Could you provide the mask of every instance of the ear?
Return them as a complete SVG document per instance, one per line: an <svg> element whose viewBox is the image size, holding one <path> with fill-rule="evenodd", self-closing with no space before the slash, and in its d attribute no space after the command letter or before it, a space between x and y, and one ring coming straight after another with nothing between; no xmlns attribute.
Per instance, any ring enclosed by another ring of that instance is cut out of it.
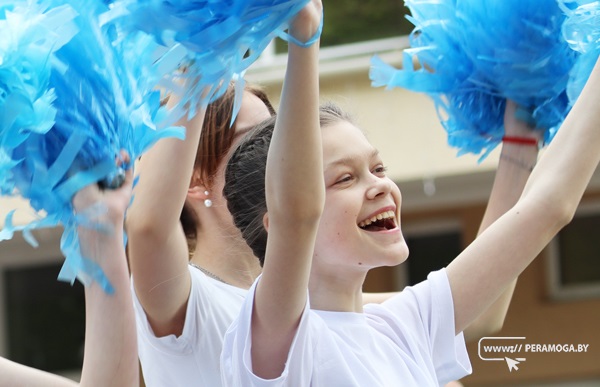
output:
<svg viewBox="0 0 600 387"><path fill-rule="evenodd" d="M193 186L188 189L187 197L195 201L202 201L206 199L207 197L206 193L204 193L208 190L202 185L197 185Z"/></svg>
<svg viewBox="0 0 600 387"><path fill-rule="evenodd" d="M269 223L268 212L264 214L263 219L263 224L268 234L269 228Z"/></svg>
<svg viewBox="0 0 600 387"><path fill-rule="evenodd" d="M188 199L195 201L203 201L208 198L205 192L210 191L206 185L200 179L199 173L196 169L193 173L187 195Z"/></svg>

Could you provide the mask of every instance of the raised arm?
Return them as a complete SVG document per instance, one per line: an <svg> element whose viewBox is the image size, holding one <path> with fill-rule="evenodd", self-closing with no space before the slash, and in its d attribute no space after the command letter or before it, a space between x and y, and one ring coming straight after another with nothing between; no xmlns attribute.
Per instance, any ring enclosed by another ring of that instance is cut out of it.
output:
<svg viewBox="0 0 600 387"><path fill-rule="evenodd" d="M512 207L518 200L522 193L523 189L533 167L536 163L538 154L538 147L534 144L523 144L508 141L503 143L498 166L493 186L486 210L478 231L478 236L490 225ZM467 340L471 340L496 333L502 328L516 283L516 278L492 305L465 329L464 333ZM516 106L514 102L508 100L504 120L506 136L517 138L539 141L541 136L541 131L536 131L525 123L516 117ZM388 293L365 293L363 299L365 304L371 302L380 303L400 292L390 292Z"/></svg>
<svg viewBox="0 0 600 387"><path fill-rule="evenodd" d="M560 130L534 169L517 204L490 226L458 257L449 265L447 270L454 300L457 333L461 331L491 304L540 252L557 232L571 220L588 183L600 160L600 95L597 91L600 86L600 64L597 63L584 89Z"/></svg>
<svg viewBox="0 0 600 387"><path fill-rule="evenodd" d="M73 202L76 212L84 210L94 203L100 203L109 210L99 219L94 219L109 227L108 231L91 229L80 226L78 230L82 254L98 263L115 289L113 294L106 294L103 289L94 282L85 287L86 309L86 329L84 359L80 386L139 386L139 376L136 328L134 312L130 289L130 279L125 252L123 235L124 215L131 198L132 172L131 167L127 173L125 182L119 189L100 191L96 185L88 186L75 195Z"/></svg>
<svg viewBox="0 0 600 387"><path fill-rule="evenodd" d="M66 378L0 358L0 386L56 387L91 386L139 386L139 378L135 324L133 305L129 288L129 275L123 240L123 223L124 213L131 196L132 173L129 171L125 182L120 189L101 192L96 186L89 186L81 190L75 197L73 202L76 212L81 212L94 203L101 203L109 211L100 219L93 219L102 223L109 231L100 231L83 227L78 229L82 254L100 265L114 288L114 294L107 294L95 281L85 287L86 310L85 351L80 384Z"/></svg>
<svg viewBox="0 0 600 387"><path fill-rule="evenodd" d="M255 303L252 321L252 361L254 374L266 378L274 378L281 374L299 320L306 303L309 275L317 230L325 196L322 161L321 134L319 120L318 42L305 49L290 42L287 67L279 110L269 151L266 169L266 200L268 211L268 237L265 262L261 279L256 288ZM291 35L301 41L308 41L317 31L322 15L321 0L313 0L297 15L289 30Z"/></svg>
<svg viewBox="0 0 600 387"><path fill-rule="evenodd" d="M134 191L134 199L131 207L127 214L128 254L136 294L146 313L155 334L160 337L170 334L180 335L182 331L191 281L187 267L189 254L186 238L179 220L186 198L192 175L205 110L200 110L190 121L182 119L178 124L186 127L186 139L182 141L175 139L164 139L156 143L141 159L136 169L139 173L139 180Z"/></svg>
<svg viewBox="0 0 600 387"><path fill-rule="evenodd" d="M507 141L503 143L493 186L485 213L478 231L478 236L490 225L511 208L518 200L522 193L528 178L537 161L538 149L536 144ZM464 333L467 340L472 340L496 333L502 328L516 284L516 278L489 308L465 329ZM529 127L526 122L518 119L516 115L517 106L513 101L507 101L504 119L505 135L509 137L535 140L536 143L540 141L542 132Z"/></svg>

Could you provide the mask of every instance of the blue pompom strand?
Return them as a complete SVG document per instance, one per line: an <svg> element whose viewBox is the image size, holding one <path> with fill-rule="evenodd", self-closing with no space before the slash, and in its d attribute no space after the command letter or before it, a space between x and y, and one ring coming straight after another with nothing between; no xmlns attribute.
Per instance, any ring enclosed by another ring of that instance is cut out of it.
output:
<svg viewBox="0 0 600 387"><path fill-rule="evenodd" d="M155 123L165 114L160 106L160 94L153 88L162 76L161 62L154 62L157 45L152 39L141 34L119 35L114 25L107 23L100 27L98 16L109 10L103 1L80 0L71 4L65 0L34 1L15 2L11 7L4 8L0 26L2 36L15 38L5 45L0 44L0 148L1 194L25 197L37 213L39 219L26 225L16 227L8 216L0 239L9 239L15 231L23 231L27 239L32 229L63 224L64 230L61 247L66 259L58 279L72 282L77 278L85 284L95 280L109 293L113 289L99 266L81 254L77 232L85 215L74 216L71 197L84 186L113 178L120 173L114 159L124 148L134 160L159 139L165 137L183 138L183 130L179 128L158 128Z"/></svg>
<svg viewBox="0 0 600 387"><path fill-rule="evenodd" d="M567 92L571 106L573 105L579 96L600 54L600 1L586 0L558 0L559 4L567 16L562 28L564 38L571 48L581 54L571 72Z"/></svg>
<svg viewBox="0 0 600 387"><path fill-rule="evenodd" d="M520 0L440 0L435 2L420 0L405 0L412 14L407 18L416 26L410 37L411 48L405 50L404 69L398 70L383 66L380 60L373 58L371 72L373 86L401 87L428 94L434 101L443 125L447 132L449 145L459 149L459 154L474 153L484 158L498 145L504 133L503 116L506 99L510 99L528 111L536 128L544 131L544 141L549 143L571 107L566 91L570 73L579 55L568 47L562 36L561 29L565 16L555 0L524 1ZM416 69L412 62L419 64Z"/></svg>
<svg viewBox="0 0 600 387"><path fill-rule="evenodd" d="M563 35L568 44L576 51L583 53L592 51L596 51L600 49L600 1L596 0L558 0L559 5L567 16L562 28Z"/></svg>
<svg viewBox="0 0 600 387"><path fill-rule="evenodd" d="M206 104L220 97L226 90L231 81L243 82L244 72L258 57L276 35L286 39L285 31L290 20L307 4L308 0L215 0L193 1L173 0L169 1L157 0L115 0L105 18L116 22L123 31L142 31L150 35L160 44L172 50L184 49L185 58L182 64L186 67L182 76L189 80L186 90L174 90L174 84L163 84L167 90L180 93L181 100L171 116L176 120L183 113L181 107L190 107L188 114L193 115L197 106ZM234 106L239 106L241 94L236 93L237 102Z"/></svg>

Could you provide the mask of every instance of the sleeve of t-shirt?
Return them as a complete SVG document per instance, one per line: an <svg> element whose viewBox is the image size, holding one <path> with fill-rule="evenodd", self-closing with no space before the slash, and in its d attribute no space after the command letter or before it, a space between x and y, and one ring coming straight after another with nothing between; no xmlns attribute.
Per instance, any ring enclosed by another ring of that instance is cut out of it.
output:
<svg viewBox="0 0 600 387"><path fill-rule="evenodd" d="M313 344L314 336L311 332L309 321L310 317L310 309L308 299L296 333L290 348L284 369L281 375L274 379L263 379L254 374L252 369L251 348L251 321L256 285L260 279L260 275L251 288L245 301L240 314L229 328L225 336L221 358L221 373L223 385L233 387L242 387L309 386L313 367Z"/></svg>
<svg viewBox="0 0 600 387"><path fill-rule="evenodd" d="M197 341L198 329L198 317L197 309L211 300L202 288L207 286L202 283L202 277L191 274L192 267L188 266L191 278L191 287L186 310L184 328L180 336L172 335L157 337L153 331L146 314L138 298L133 285L133 279L131 283L137 325L138 337L141 345L145 342L157 349L163 352L175 355L181 355L188 354L194 351L194 345ZM207 297L207 300L202 300L201 297Z"/></svg>
<svg viewBox="0 0 600 387"><path fill-rule="evenodd" d="M445 268L435 272L430 273L427 280L416 285L405 289L399 294L384 302L381 306L390 310L397 319L392 319L392 324L397 323L401 331L408 332L419 346L419 350L431 358L435 374L441 385L451 381L459 379L471 373L471 366L462 332L456 335L455 330L454 306L450 287ZM368 305L371 309L377 310L378 306Z"/></svg>

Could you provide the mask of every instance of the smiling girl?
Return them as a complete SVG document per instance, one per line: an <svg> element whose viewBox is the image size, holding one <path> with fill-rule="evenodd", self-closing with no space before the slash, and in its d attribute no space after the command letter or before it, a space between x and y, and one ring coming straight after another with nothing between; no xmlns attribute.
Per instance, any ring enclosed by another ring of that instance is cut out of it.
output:
<svg viewBox="0 0 600 387"><path fill-rule="evenodd" d="M279 116L257 127L232 155L227 167L224 193L235 222L256 255L264 261L263 273L253 285L240 315L227 332L221 359L223 381L229 386L436 386L468 374L471 369L461 332L496 300L563 226L568 224L600 159L600 94L600 63L595 69L586 87L557 135L533 171L518 202L487 229L446 268L430 274L427 280L378 305L362 305L362 286L369 268L401 264L408 258L408 249L402 234L400 218L402 196L397 186L385 173L385 166L377 151L343 112L330 104L321 109L319 126L317 65L306 56L290 61L289 75L302 70L303 82L286 77Z"/></svg>

